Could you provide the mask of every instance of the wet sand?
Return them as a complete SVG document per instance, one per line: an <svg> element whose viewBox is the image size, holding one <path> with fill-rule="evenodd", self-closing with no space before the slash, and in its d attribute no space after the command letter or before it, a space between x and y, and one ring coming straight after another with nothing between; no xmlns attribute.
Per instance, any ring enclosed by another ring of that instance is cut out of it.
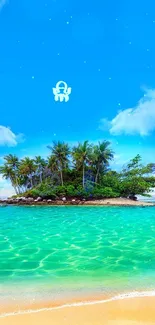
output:
<svg viewBox="0 0 155 325"><path fill-rule="evenodd" d="M92 299L92 304L85 305L64 307L60 307L48 306L49 310L43 310L38 311L33 306L33 311L24 311L25 314L22 314L0 317L0 325L40 325L107 325L151 325L155 324L155 297L141 297L139 298L131 298L103 303L94 303Z"/></svg>

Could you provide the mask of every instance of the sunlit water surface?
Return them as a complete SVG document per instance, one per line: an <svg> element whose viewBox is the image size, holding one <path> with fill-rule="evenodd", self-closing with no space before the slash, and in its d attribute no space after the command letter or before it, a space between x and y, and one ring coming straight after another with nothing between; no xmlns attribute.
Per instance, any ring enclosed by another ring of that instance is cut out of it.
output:
<svg viewBox="0 0 155 325"><path fill-rule="evenodd" d="M29 292L33 289L38 292L38 296L43 294L43 287L46 292L56 292L74 290L88 291L97 290L103 292L108 290L112 291L151 289L155 287L155 207L74 207L11 207L0 207L0 289L1 294L8 293L8 288L20 289Z"/></svg>

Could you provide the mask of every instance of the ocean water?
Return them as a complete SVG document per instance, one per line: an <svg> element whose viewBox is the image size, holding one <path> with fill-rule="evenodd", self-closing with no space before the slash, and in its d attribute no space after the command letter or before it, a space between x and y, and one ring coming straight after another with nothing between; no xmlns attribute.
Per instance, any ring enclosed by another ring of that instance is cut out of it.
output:
<svg viewBox="0 0 155 325"><path fill-rule="evenodd" d="M155 207L81 207L63 207L11 207L0 207L0 292L5 291L5 288L22 286L29 289L32 285L37 287L41 286L55 290L62 288L82 289L81 290L97 288L103 290L128 290L155 289Z"/></svg>

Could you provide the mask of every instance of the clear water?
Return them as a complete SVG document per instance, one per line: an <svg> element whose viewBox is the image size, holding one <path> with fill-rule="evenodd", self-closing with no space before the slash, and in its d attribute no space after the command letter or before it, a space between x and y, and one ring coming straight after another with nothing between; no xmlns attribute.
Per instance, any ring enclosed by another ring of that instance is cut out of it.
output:
<svg viewBox="0 0 155 325"><path fill-rule="evenodd" d="M134 289L144 287L154 287L155 281L155 207L44 207L0 207L0 284L8 284L23 283L27 285L32 281L37 283L48 284L55 286L62 284L77 286L82 284L84 285L111 286L121 285L125 287L133 287Z"/></svg>

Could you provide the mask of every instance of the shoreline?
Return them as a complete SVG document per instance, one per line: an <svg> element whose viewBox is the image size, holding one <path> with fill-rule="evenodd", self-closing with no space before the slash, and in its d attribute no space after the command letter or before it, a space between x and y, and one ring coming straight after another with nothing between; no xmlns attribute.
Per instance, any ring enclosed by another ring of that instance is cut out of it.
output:
<svg viewBox="0 0 155 325"><path fill-rule="evenodd" d="M80 200L76 199L70 200L43 200L39 198L35 200L31 198L25 199L26 198L23 198L19 199L14 199L0 200L0 206L8 206L12 205L17 206L140 206L142 207L155 206L155 203L150 202L136 201L130 199L122 198L115 198L92 200Z"/></svg>
<svg viewBox="0 0 155 325"><path fill-rule="evenodd" d="M102 323L104 325L139 325L137 324L153 325L155 321L155 291L146 291L144 292L132 292L109 297L103 297L103 299L97 299L96 297L92 297L86 300L74 300L70 302L63 301L59 303L39 304L29 305L31 306L20 309L19 307L17 312L8 309L4 312L0 312L0 324L4 325L25 324L35 324L39 325L43 324L48 325L54 324L58 325L62 324L66 325L69 324L73 325L80 324L87 324L98 325Z"/></svg>

